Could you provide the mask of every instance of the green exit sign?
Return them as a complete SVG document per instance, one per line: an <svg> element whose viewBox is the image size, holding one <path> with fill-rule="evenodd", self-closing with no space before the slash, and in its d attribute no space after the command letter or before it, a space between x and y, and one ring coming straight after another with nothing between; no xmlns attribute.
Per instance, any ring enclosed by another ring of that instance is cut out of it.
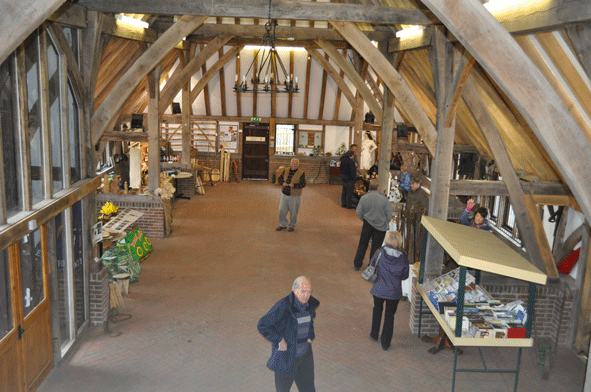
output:
<svg viewBox="0 0 591 392"><path fill-rule="evenodd" d="M257 117L253 117L252 116L251 121L256 122L260 122L261 120L261 118Z"/></svg>

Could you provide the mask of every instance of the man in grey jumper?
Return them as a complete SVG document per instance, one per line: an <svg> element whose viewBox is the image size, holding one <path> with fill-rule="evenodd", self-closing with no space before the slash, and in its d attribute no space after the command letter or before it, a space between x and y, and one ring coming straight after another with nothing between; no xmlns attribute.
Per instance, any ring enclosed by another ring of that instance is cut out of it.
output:
<svg viewBox="0 0 591 392"><path fill-rule="evenodd" d="M387 230L392 217L392 209L386 197L379 192L379 183L376 179L370 181L369 192L361 197L356 209L357 215L363 222L361 234L354 262L354 268L357 272L362 266L370 239L372 240L372 244L370 252L370 260L377 249L381 247Z"/></svg>

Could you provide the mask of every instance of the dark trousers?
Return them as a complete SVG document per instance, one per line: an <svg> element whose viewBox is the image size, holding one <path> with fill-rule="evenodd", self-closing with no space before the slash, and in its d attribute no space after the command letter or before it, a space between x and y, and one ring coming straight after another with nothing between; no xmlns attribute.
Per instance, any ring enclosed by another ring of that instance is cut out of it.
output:
<svg viewBox="0 0 591 392"><path fill-rule="evenodd" d="M370 335L373 339L377 340L378 339L382 315L385 301L386 307L381 337L381 344L384 349L389 348L392 340L394 323L394 316L396 312L399 300L395 300L385 299L374 296L374 304L371 330Z"/></svg>
<svg viewBox="0 0 591 392"><path fill-rule="evenodd" d="M293 372L291 374L287 374L275 372L275 384L277 392L289 392L294 381L295 382L299 392L315 392L314 377L314 362L312 350L312 346L309 345L306 353L301 357L295 358L295 364Z"/></svg>
<svg viewBox="0 0 591 392"><path fill-rule="evenodd" d="M343 181L341 200L341 205L342 207L353 208L352 200L353 198L353 194L355 183L355 181Z"/></svg>
<svg viewBox="0 0 591 392"><path fill-rule="evenodd" d="M379 249L382 245L386 232L375 229L371 224L364 220L361 233L359 242L354 262L354 267L361 267L363 263L369 242L370 238L372 240L372 244L370 252L370 260L373 255L377 249Z"/></svg>

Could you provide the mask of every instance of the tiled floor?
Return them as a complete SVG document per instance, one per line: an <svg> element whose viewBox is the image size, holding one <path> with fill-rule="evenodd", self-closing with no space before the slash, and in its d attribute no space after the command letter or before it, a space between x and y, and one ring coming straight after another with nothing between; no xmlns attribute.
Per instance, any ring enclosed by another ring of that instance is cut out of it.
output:
<svg viewBox="0 0 591 392"><path fill-rule="evenodd" d="M387 353L368 338L372 305L370 286L351 265L362 225L354 211L340 208L340 186L310 185L304 191L296 232L276 232L279 191L267 182L244 181L205 187L207 194L175 202L173 232L167 239L153 239L154 252L142 265L140 281L130 286L130 293L121 312L131 314L131 319L111 325L111 329L122 334L105 334L102 327L91 328L70 360L53 370L38 391L139 391L258 392L274 390L273 373L265 367L271 346L256 330L256 322L278 299L288 294L295 276L308 275L313 283L313 293L321 302L315 323L317 337L313 344L317 391L351 392L362 391L450 391L452 380L453 352L446 351L433 355L426 353L430 346L411 334L408 325L409 303L401 302L396 315L394 343ZM566 348L560 350L549 380L543 381L534 348L523 351L518 391L582 391L586 365ZM456 376L456 391L512 391L514 379L511 375L463 373ZM507 368L515 365L517 350L484 349L488 367ZM479 366L478 350L465 347L458 366L474 368Z"/></svg>

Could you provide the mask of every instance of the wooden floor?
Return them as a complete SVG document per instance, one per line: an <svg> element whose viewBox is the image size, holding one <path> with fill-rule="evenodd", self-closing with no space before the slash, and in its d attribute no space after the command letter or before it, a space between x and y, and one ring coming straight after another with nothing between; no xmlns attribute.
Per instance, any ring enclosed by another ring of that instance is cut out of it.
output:
<svg viewBox="0 0 591 392"><path fill-rule="evenodd" d="M308 275L312 281L313 293L321 302L315 323L317 337L313 344L317 390L325 392L390 391L451 391L453 352L445 351L432 355L426 352L431 346L409 333L409 302L401 302L396 315L393 345L388 352L368 338L372 307L370 286L353 268L353 260L362 224L354 212L340 207L340 186L309 185L304 191L298 224L294 232L276 232L279 190L263 180L205 186L207 194L174 203L173 233L166 239L153 239L154 253L141 265L143 270L138 283L132 284L122 312L130 314L132 318L112 325L111 329L122 334L105 334L102 327L91 327L69 360L51 372L38 391L142 391L257 392L274 390L273 373L265 367L271 346L256 330L257 321L279 299L289 293L295 276ZM536 349L524 349L518 391L582 391L586 365L567 348L561 348L548 381L542 380ZM456 378L456 391L513 391L514 377L504 374L461 373ZM489 368L506 368L515 366L516 349L483 349ZM465 368L480 367L478 350L466 347L458 365Z"/></svg>

